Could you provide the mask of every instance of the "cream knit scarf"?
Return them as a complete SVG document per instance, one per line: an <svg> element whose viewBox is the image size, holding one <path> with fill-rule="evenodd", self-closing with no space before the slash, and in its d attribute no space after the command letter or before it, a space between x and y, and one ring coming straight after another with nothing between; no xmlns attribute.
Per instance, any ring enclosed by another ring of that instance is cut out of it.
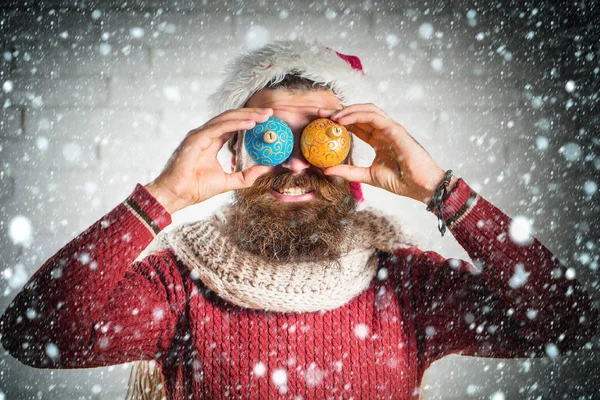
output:
<svg viewBox="0 0 600 400"><path fill-rule="evenodd" d="M183 224L168 232L162 231L139 258L164 248L171 248L190 270L193 279L197 279L223 299L241 307L280 312L310 312L335 309L345 304L367 288L377 272L376 250L391 251L397 248L413 246L413 239L406 237L398 222L370 208L359 210L351 217L342 245L342 256L337 260L330 262L306 262L276 263L237 248L230 238L222 233L227 217L227 207L205 220Z"/></svg>

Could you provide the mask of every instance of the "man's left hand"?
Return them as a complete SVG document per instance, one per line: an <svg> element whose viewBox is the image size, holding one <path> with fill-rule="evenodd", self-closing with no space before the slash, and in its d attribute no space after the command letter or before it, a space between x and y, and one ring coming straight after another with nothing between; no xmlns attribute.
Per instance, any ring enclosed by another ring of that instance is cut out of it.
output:
<svg viewBox="0 0 600 400"><path fill-rule="evenodd" d="M406 130L403 126L393 120L374 104L354 104L340 110L319 110L319 116L327 118L344 126L359 138L367 143L374 149L376 155L371 167L360 167L343 164L328 168L324 170L324 174L339 176L349 181L364 183L384 189L395 194L408 197L428 204L437 188L445 178L445 171L436 164L428 153ZM453 176L447 190L450 191L458 179Z"/></svg>

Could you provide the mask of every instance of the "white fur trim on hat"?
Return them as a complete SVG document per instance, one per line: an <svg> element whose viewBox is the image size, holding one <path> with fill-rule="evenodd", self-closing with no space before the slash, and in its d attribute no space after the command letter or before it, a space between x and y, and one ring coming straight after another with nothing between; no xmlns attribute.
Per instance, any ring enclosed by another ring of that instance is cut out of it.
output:
<svg viewBox="0 0 600 400"><path fill-rule="evenodd" d="M242 107L251 96L271 83L280 81L288 74L292 73L327 86L334 92L344 106L355 103L373 102L370 98L374 92L366 78L360 71L353 69L351 65L337 55L335 50L324 46L316 41L311 43L300 40L291 40L287 41L275 41L260 48L241 55L228 65L224 72L224 81L214 94L209 97L209 103L212 110L216 115L228 110Z"/></svg>

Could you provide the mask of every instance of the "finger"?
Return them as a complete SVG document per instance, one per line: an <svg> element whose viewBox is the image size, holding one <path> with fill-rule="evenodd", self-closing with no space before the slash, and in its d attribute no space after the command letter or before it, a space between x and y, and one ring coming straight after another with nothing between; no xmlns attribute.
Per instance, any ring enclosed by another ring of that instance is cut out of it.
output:
<svg viewBox="0 0 600 400"><path fill-rule="evenodd" d="M382 117L389 118L385 112L375 105L371 103L366 103L362 104L355 104L345 107L342 109L337 111L331 115L331 118L336 119L353 112L361 111L368 112L374 112L382 116Z"/></svg>
<svg viewBox="0 0 600 400"><path fill-rule="evenodd" d="M318 116L321 118L328 118L333 114L340 110L334 109L319 109L318 112Z"/></svg>
<svg viewBox="0 0 600 400"><path fill-rule="evenodd" d="M253 120L228 120L224 121L218 122L209 127L198 132L198 135L208 137L214 139L222 136L228 133L233 133L237 131L246 130L251 129L256 126L256 122Z"/></svg>
<svg viewBox="0 0 600 400"><path fill-rule="evenodd" d="M241 171L229 174L226 174L226 179L225 188L227 191L241 189L250 187L255 181L258 177L270 171L274 170L274 167L270 166L256 165Z"/></svg>
<svg viewBox="0 0 600 400"><path fill-rule="evenodd" d="M345 126L347 125L360 123L369 125L374 128L382 130L389 127L394 123L390 118L384 117L379 114L375 112L369 111L357 111L352 113L342 116L336 119L336 122Z"/></svg>
<svg viewBox="0 0 600 400"><path fill-rule="evenodd" d="M258 123L267 121L267 119L272 115L272 108L270 113L257 111L246 111L242 109L238 110L234 110L237 112L233 112L226 114L222 114L205 123L204 125L195 130L200 130L208 128L218 123L228 120L253 120Z"/></svg>
<svg viewBox="0 0 600 400"><path fill-rule="evenodd" d="M372 132L373 128L367 125L366 126L361 124L352 124L345 126L348 131L353 133L354 134L360 139L365 142L370 144L372 137Z"/></svg>
<svg viewBox="0 0 600 400"><path fill-rule="evenodd" d="M348 165L339 165L325 169L323 171L325 175L332 175L339 176L349 181L359 182L361 183L372 184L373 180L370 172L370 168L360 167Z"/></svg>

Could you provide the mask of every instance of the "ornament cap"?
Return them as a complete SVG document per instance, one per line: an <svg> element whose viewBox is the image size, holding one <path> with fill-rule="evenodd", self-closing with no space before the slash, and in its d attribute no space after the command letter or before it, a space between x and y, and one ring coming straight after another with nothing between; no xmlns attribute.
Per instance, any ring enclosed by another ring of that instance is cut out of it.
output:
<svg viewBox="0 0 600 400"><path fill-rule="evenodd" d="M333 138L338 138L342 136L343 135L343 131L341 127L337 125L335 125L328 128L327 131L328 136L332 137Z"/></svg>
<svg viewBox="0 0 600 400"><path fill-rule="evenodd" d="M263 136L265 142L270 144L274 143L277 139L277 133L271 130L265 132L264 137Z"/></svg>

